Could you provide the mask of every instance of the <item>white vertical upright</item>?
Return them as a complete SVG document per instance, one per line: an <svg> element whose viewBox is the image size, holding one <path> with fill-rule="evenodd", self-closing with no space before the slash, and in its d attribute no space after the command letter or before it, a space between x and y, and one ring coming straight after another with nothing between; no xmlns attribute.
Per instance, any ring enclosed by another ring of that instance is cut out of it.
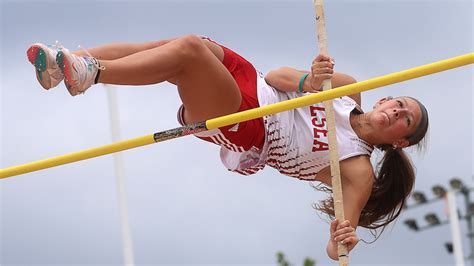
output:
<svg viewBox="0 0 474 266"><path fill-rule="evenodd" d="M5 167L3 159L4 148L3 141L3 125L4 117L3 105L0 108L0 169ZM3 207L3 181L0 184L0 206L2 206L0 209L0 250L4 251L3 250L4 239L3 234L3 210L2 212ZM2 64L0 64L0 104L3 104L3 74ZM0 58L4 58L3 55L3 41L0 41ZM0 19L0 29L3 29L3 19ZM2 4L0 4L0 13L2 13ZM0 251L0 256L2 253Z"/></svg>
<svg viewBox="0 0 474 266"><path fill-rule="evenodd" d="M114 166L116 179L117 195L121 227L123 254L125 265L129 266L133 266L134 264L133 246L130 227L125 184L125 179L122 153L118 152L113 154L114 162ZM110 118L110 122L112 137L112 141L115 142L120 141L120 129L118 107L116 92L111 85L103 86L106 87L108 100Z"/></svg>
<svg viewBox="0 0 474 266"><path fill-rule="evenodd" d="M453 247L453 253L455 258L455 262L456 266L464 266L464 258L461 239L461 233L458 214L457 210L457 206L455 197L454 192L450 190L446 194L448 206L450 224L451 226L452 237Z"/></svg>

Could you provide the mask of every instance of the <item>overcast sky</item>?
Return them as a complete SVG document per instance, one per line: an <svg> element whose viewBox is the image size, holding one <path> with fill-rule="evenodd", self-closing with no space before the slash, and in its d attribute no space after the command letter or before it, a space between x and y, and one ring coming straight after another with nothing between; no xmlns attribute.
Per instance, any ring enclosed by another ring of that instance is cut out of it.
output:
<svg viewBox="0 0 474 266"><path fill-rule="evenodd" d="M114 42L143 42L193 33L207 35L244 56L263 73L284 65L307 70L317 51L313 1L119 1L12 1L1 0L0 80L1 90L0 167L7 167L110 143L111 139L106 91L102 85L95 86L83 96L71 98L63 84L49 92L42 89L25 55L29 45L36 42L51 43L57 40L70 49ZM294 265L301 265L306 256L316 259L319 265L336 264L327 258L325 249L329 233L328 223L311 208L311 204L327 196L313 190L308 183L282 176L270 167L248 178L228 172L220 163L218 147L189 136L124 152L128 201L136 264L154 265L193 264L275 265L277 251L283 251ZM112 156L103 157L1 180L1 264L118 265L122 263L121 239ZM329 53L336 59L336 70L363 80L471 52L473 40L473 3L467 0L369 1L325 1ZM451 177L456 176L473 186L473 67L469 66L363 93L363 109L369 111L376 100L387 95L411 95L424 102L430 113L429 146L424 156L412 153L417 169L416 189L423 191L432 199L431 188L435 184L447 185ZM416 233L407 229L402 221L414 217L424 226L423 216L428 212L436 212L442 220L447 219L443 200L425 207L409 209L372 245L360 243L350 256L351 265L454 265L453 256L446 252L444 243L451 240L449 225ZM117 87L122 138L127 139L177 127L176 111L180 103L175 87L169 84L138 87ZM466 224L462 221L465 256L469 255ZM373 240L366 230L358 229L361 238Z"/></svg>

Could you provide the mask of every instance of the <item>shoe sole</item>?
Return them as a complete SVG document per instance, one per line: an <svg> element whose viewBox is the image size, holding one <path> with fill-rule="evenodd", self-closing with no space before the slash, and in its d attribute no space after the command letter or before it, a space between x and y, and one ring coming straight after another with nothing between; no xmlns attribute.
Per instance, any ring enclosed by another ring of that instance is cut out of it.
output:
<svg viewBox="0 0 474 266"><path fill-rule="evenodd" d="M50 75L43 75L43 74L46 70L48 68L48 64L45 50L39 45L35 44L30 47L27 51L27 55L28 59L33 66L35 66L37 79L44 89L49 90L51 87L51 80L49 76Z"/></svg>
<svg viewBox="0 0 474 266"><path fill-rule="evenodd" d="M65 55L63 51L59 51L56 58L56 61L64 76L64 82L69 92L72 96L76 96L77 94L77 90L73 88L75 87L74 80L72 79L71 72L72 66L71 66L69 58Z"/></svg>

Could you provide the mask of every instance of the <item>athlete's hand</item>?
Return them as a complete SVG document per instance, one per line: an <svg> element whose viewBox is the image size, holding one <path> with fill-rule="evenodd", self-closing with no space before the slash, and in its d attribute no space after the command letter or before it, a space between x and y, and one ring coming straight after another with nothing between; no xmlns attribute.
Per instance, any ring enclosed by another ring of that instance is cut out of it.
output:
<svg viewBox="0 0 474 266"><path fill-rule="evenodd" d="M340 223L338 219L336 219L331 223L330 230L330 234L331 238L330 239L333 243L336 248L337 246L338 241L339 242L347 246L348 251L352 250L358 242L359 240L356 233L354 228L351 225L349 220L346 220Z"/></svg>
<svg viewBox="0 0 474 266"><path fill-rule="evenodd" d="M332 78L334 73L333 68L335 63L333 58L329 57L330 56L320 54L313 60L312 64L310 77L310 81L312 92L317 92L322 90L322 85L324 80Z"/></svg>

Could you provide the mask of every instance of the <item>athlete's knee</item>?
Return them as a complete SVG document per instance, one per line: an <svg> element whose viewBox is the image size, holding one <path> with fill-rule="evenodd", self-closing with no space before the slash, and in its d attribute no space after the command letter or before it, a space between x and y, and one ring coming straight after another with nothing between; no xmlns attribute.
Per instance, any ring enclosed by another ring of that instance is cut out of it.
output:
<svg viewBox="0 0 474 266"><path fill-rule="evenodd" d="M190 59L194 59L199 58L199 56L203 55L203 53L207 47L204 43L201 37L194 35L187 35L180 38L179 39L179 45L180 51L185 58Z"/></svg>

